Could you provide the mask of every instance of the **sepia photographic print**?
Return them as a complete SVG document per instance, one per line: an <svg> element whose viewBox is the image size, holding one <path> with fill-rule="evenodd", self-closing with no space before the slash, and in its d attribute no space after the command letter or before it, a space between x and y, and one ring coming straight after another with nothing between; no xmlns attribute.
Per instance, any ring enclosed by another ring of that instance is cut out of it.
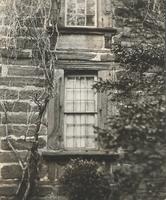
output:
<svg viewBox="0 0 166 200"><path fill-rule="evenodd" d="M166 91L165 44L165 0L0 0L0 200L166 200Z"/></svg>

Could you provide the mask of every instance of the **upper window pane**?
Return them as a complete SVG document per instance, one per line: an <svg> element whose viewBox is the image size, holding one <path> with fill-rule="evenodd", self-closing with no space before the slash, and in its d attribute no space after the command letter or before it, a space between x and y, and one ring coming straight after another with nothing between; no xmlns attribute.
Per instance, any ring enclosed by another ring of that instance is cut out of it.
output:
<svg viewBox="0 0 166 200"><path fill-rule="evenodd" d="M94 83L94 76L74 76L72 77L68 76L67 78L66 76L65 99L65 112L96 112L96 94L94 90L92 87Z"/></svg>
<svg viewBox="0 0 166 200"><path fill-rule="evenodd" d="M96 26L96 0L66 0L66 25L69 26Z"/></svg>

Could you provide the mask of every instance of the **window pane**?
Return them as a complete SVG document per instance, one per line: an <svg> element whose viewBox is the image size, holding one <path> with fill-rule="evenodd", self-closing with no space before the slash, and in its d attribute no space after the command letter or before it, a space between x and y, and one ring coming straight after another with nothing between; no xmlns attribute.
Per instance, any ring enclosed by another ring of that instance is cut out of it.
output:
<svg viewBox="0 0 166 200"><path fill-rule="evenodd" d="M93 15L87 15L86 18L86 25L89 26L94 26L95 22L95 16Z"/></svg>
<svg viewBox="0 0 166 200"><path fill-rule="evenodd" d="M95 24L96 6L96 0L66 0L67 2L67 6L66 21L67 25L72 26L94 26Z"/></svg>
<svg viewBox="0 0 166 200"><path fill-rule="evenodd" d="M77 0L77 14L84 14L85 17L85 0Z"/></svg>
<svg viewBox="0 0 166 200"><path fill-rule="evenodd" d="M96 105L95 92L93 88L92 90L92 86L94 82L94 77L88 77L84 76L80 77L81 76L77 76L75 77L67 77L66 82L65 102L65 111L68 112L95 112L96 110Z"/></svg>
<svg viewBox="0 0 166 200"><path fill-rule="evenodd" d="M81 77L80 80L80 85L81 87L79 88L85 88L83 89L87 88L87 84L86 77Z"/></svg>
<svg viewBox="0 0 166 200"><path fill-rule="evenodd" d="M76 25L76 21L77 21L76 15L67 15L67 25L72 25L70 26L74 25L72 26Z"/></svg>
<svg viewBox="0 0 166 200"><path fill-rule="evenodd" d="M92 89L94 82L94 77L87 77L88 87L88 88Z"/></svg>
<svg viewBox="0 0 166 200"><path fill-rule="evenodd" d="M75 78L71 77L67 77L67 81L66 88L72 88L73 90L74 86Z"/></svg>
<svg viewBox="0 0 166 200"><path fill-rule="evenodd" d="M87 0L87 15L95 15L95 0Z"/></svg>
<svg viewBox="0 0 166 200"><path fill-rule="evenodd" d="M85 16L81 15L77 15L77 25L80 26L85 26Z"/></svg>
<svg viewBox="0 0 166 200"><path fill-rule="evenodd" d="M94 76L76 76L70 76L70 75L64 80L66 80L65 85L65 122L64 126L65 132L65 147L70 148L94 148L95 146L95 137L94 130L95 120L96 114L94 113L96 110L96 96L95 92L92 87L92 86L94 82Z"/></svg>
<svg viewBox="0 0 166 200"><path fill-rule="evenodd" d="M81 79L80 81L81 78L80 77L76 77L76 79L75 88L79 88L80 90L81 86Z"/></svg>
<svg viewBox="0 0 166 200"><path fill-rule="evenodd" d="M75 0L71 0L71 1L68 0L67 3L67 25L75 25L76 23L76 5Z"/></svg>
<svg viewBox="0 0 166 200"><path fill-rule="evenodd" d="M95 137L94 130L93 126L95 125L95 115L73 115L69 114L65 116L66 125L65 123L65 135L66 147L80 148L83 147L94 148L95 146ZM72 138L73 142L71 140Z"/></svg>
<svg viewBox="0 0 166 200"><path fill-rule="evenodd" d="M74 91L72 90L66 90L66 95L65 99L68 100L74 100Z"/></svg>

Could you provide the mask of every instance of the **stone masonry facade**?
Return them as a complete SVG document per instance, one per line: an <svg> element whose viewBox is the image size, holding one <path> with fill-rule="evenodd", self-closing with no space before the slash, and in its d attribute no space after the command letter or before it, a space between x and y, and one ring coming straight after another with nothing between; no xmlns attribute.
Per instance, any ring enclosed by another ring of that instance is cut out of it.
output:
<svg viewBox="0 0 166 200"><path fill-rule="evenodd" d="M5 49L8 39L7 30L11 27L7 16L6 16L4 11L6 7L6 0L0 0L0 46L1 50L0 71L0 102L5 102L8 109L8 134L11 142L21 157L24 158L28 150L31 146L35 129L36 111L36 105L33 103L32 98L35 93L42 94L46 83L43 71L34 60L31 46L32 46L33 41L29 41L22 35L17 35L17 49L16 51L17 57L13 56L10 50ZM111 27L117 31L106 31L106 33L98 34L95 33L87 35L85 30L85 38L83 34L80 35L75 33L73 37L72 33L73 30L70 30L70 36L62 29L62 34L60 33L57 53L59 61L58 63L61 68L65 68L69 67L75 69L78 63L83 63L84 70L93 67L95 68L118 69L118 65L114 61L114 57L111 51L111 47L112 43L119 42L119 37L122 36L121 44L129 47L136 41L140 39L139 33L131 34L131 29L136 26L139 26L137 19L129 19L127 8L125 8L122 2L118 0L112 0L111 5L109 0L105 0L105 8L101 6L103 1L99 0L102 12L101 16L98 23L101 29ZM6 139L7 135L6 136L5 114L2 106L0 104L0 200L10 200L15 193L17 188L18 182L20 180L22 172L17 159L15 155L9 146ZM38 192L38 196L33 199L46 200L53 191L58 196L58 185L56 185L56 181L62 172L63 168L52 156L48 157L46 154L43 159L40 170L40 184ZM40 131L39 142L40 150L47 150L47 120L45 117ZM61 12L62 17L59 19L63 21L64 8ZM149 35L145 35L141 37L149 37ZM65 4L63 0L61 4ZM80 45L80 49L76 48Z"/></svg>

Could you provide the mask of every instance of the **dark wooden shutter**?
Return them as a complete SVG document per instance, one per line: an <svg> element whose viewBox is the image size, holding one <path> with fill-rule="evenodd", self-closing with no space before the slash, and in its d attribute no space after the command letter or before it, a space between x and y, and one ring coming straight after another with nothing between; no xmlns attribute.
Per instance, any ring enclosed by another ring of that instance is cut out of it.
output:
<svg viewBox="0 0 166 200"><path fill-rule="evenodd" d="M111 92L110 91L106 91L98 93L98 124L100 128L106 128L107 126L106 121L107 123L107 118L112 115L114 115L117 109L117 105L116 102L112 102L110 99L110 96L107 94ZM115 81L117 79L116 76L116 72L113 70L100 70L102 71L98 71L98 78L104 80L111 79Z"/></svg>
<svg viewBox="0 0 166 200"><path fill-rule="evenodd" d="M49 103L48 110L48 149L59 149L63 147L63 129L64 111L64 70L60 69L58 69L55 71L54 82L54 91L53 96Z"/></svg>

